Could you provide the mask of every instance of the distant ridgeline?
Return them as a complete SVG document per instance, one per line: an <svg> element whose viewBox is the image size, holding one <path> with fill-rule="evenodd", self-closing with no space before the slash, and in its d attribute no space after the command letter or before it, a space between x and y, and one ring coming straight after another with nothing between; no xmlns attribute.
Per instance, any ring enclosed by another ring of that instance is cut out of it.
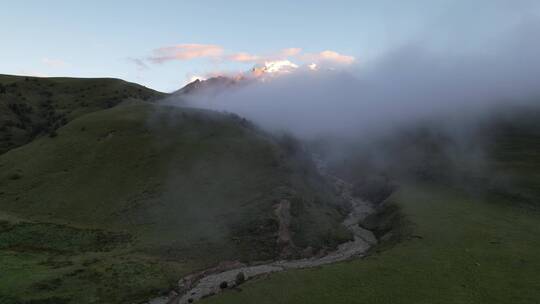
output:
<svg viewBox="0 0 540 304"><path fill-rule="evenodd" d="M25 144L41 135L56 136L56 129L80 115L102 109L113 107L122 102L129 99L137 99L151 101L163 96L164 94L136 84L116 79L101 78L91 79L61 78L46 78L0 75L0 154Z"/></svg>

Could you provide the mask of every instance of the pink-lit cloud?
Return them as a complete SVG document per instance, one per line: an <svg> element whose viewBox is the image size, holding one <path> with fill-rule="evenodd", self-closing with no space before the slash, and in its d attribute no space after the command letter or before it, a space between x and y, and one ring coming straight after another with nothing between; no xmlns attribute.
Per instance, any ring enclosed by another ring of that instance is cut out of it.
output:
<svg viewBox="0 0 540 304"><path fill-rule="evenodd" d="M302 67L314 71L320 68L330 67L338 65L343 66L353 64L357 60L353 56L342 54L332 50L327 50L317 53L310 53L304 52L301 48L293 47L282 49L278 51L259 54L250 53L241 51L237 52L230 51L226 51L223 46L211 44L194 44L180 44L172 46L161 47L154 50L152 56L142 59L137 59L129 58L130 61L136 65L139 70L144 70L149 68L148 63L159 64L170 61L185 61L203 58L213 60L216 64L225 63L239 63L252 64L259 68L267 66L277 62L289 62L296 67Z"/></svg>
<svg viewBox="0 0 540 304"><path fill-rule="evenodd" d="M243 52L239 52L231 55L227 55L225 58L225 60L229 61L240 62L256 62L262 59L261 58L260 56L259 56Z"/></svg>
<svg viewBox="0 0 540 304"><path fill-rule="evenodd" d="M311 54L303 54L299 56L303 61L317 63L324 63L339 64L348 65L354 63L356 60L356 58L352 56L346 55L341 54L335 51L330 50L326 50L319 53Z"/></svg>
<svg viewBox="0 0 540 304"><path fill-rule="evenodd" d="M148 59L154 63L163 63L163 62L176 60L181 61L189 60L199 58L219 58L223 53L223 48L217 45L201 44L179 44L179 45L163 47L154 50L153 55Z"/></svg>
<svg viewBox="0 0 540 304"><path fill-rule="evenodd" d="M287 48L278 52L264 55L260 55L252 54L244 52L235 53L230 55L225 56L224 61L228 61L248 63L262 63L270 61L285 60L289 58L294 57L301 53L302 49L300 48Z"/></svg>
<svg viewBox="0 0 540 304"><path fill-rule="evenodd" d="M300 48L286 48L281 51L280 54L283 57L293 57L301 53L302 51L302 49Z"/></svg>

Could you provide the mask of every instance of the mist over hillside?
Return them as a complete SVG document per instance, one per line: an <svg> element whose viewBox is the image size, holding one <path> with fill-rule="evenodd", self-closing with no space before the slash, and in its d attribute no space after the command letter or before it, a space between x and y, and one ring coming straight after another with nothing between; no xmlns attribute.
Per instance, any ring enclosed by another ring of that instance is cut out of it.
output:
<svg viewBox="0 0 540 304"><path fill-rule="evenodd" d="M291 133L307 144L312 151L324 156L332 168L352 179L362 179L361 175L406 176L448 179L466 184L472 179L495 177L492 146L506 121L529 124L532 129L536 128L529 114L540 112L540 61L536 58L540 51L540 42L535 38L540 29L540 18L526 18L508 27L482 51L460 50L460 45L466 45L466 39L456 35L449 37L456 49L436 49L431 47L438 38L435 34L408 42L382 56L374 62L362 63L340 69L298 70L258 81L253 79L237 82L221 77L186 86L201 89L167 97L167 104L205 108L236 113L273 133ZM493 184L500 184L501 177Z"/></svg>
<svg viewBox="0 0 540 304"><path fill-rule="evenodd" d="M313 139L324 136L348 138L362 136L377 136L421 120L446 120L451 123L450 128L458 128L478 120L501 107L535 104L540 100L540 61L536 58L540 50L540 43L534 34L540 32L540 22L536 21L515 26L484 52L470 53L430 51L423 43L409 43L389 52L377 61L340 70L300 71L262 82L251 82L247 85L232 87L209 94L202 92L180 97L192 106L233 112L252 120L269 130L290 132L304 139ZM458 42L454 45L459 48Z"/></svg>

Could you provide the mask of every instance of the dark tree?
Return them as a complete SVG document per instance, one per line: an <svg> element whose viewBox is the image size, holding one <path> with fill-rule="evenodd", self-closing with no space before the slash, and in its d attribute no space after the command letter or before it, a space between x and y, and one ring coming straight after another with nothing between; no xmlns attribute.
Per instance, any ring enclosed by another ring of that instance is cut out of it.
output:
<svg viewBox="0 0 540 304"><path fill-rule="evenodd" d="M243 272L239 272L236 276L235 281L236 285L239 285L245 282L245 276Z"/></svg>
<svg viewBox="0 0 540 304"><path fill-rule="evenodd" d="M225 281L221 282L221 283L219 287L222 289L226 289L228 287L228 283Z"/></svg>

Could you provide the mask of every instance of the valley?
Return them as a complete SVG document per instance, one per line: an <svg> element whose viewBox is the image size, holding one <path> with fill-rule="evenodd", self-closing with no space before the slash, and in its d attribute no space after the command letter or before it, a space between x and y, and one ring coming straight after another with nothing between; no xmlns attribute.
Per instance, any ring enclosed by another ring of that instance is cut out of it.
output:
<svg viewBox="0 0 540 304"><path fill-rule="evenodd" d="M142 96L155 95L155 99L127 97L114 105L83 110L63 107L52 100L51 109L63 109L69 119L54 128L54 137L47 131L26 138L27 143L8 143L9 150L0 155L0 291L2 303L249 303L285 303L372 302L391 303L397 297L409 302L456 302L527 303L539 296L533 287L539 264L538 222L540 128L537 108L511 111L480 124L486 163L475 167L469 163L480 147L470 140L456 141L436 124L425 124L366 145L361 140L346 147L348 158L333 158L320 142L302 142L288 134L271 134L236 114L161 103L157 93L136 91ZM14 121L22 118L17 112L28 100L8 99L19 94L15 91L2 99L18 105L3 109L5 139L23 133L26 127ZM41 79L9 77L4 77L28 94L44 85ZM88 80L88 85L94 90L94 80ZM67 105L73 97L62 97Z"/></svg>

